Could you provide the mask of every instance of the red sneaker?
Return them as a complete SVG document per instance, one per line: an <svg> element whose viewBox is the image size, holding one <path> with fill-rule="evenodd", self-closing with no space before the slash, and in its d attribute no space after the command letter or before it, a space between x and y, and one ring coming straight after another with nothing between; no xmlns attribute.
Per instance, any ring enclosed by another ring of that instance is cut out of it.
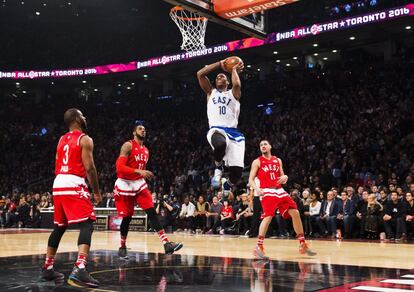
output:
<svg viewBox="0 0 414 292"><path fill-rule="evenodd" d="M313 251L308 247L307 243L302 243L304 244L301 244L299 248L299 252L302 254L307 254L309 256L315 256L317 253Z"/></svg>

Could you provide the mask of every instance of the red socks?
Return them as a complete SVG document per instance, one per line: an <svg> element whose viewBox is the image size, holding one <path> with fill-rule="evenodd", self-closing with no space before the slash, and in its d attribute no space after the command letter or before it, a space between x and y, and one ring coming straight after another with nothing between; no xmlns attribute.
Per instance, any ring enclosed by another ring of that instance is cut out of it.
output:
<svg viewBox="0 0 414 292"><path fill-rule="evenodd" d="M44 269L48 270L53 269L54 261L54 257L46 257L45 262L43 266Z"/></svg>
<svg viewBox="0 0 414 292"><path fill-rule="evenodd" d="M305 243L305 239L304 234L299 234L297 235L297 239L298 239L300 244L304 244Z"/></svg>
<svg viewBox="0 0 414 292"><path fill-rule="evenodd" d="M168 238L166 237L164 229L161 230L157 232L162 243L164 244L168 242L169 242Z"/></svg>
<svg viewBox="0 0 414 292"><path fill-rule="evenodd" d="M87 255L85 254L78 254L78 256L77 260L75 264L77 267L81 269L86 267L87 261Z"/></svg>
<svg viewBox="0 0 414 292"><path fill-rule="evenodd" d="M257 246L258 246L262 249L263 249L263 245L264 239L266 237L262 236L259 235L258 238L257 242Z"/></svg>
<svg viewBox="0 0 414 292"><path fill-rule="evenodd" d="M122 236L121 234L121 239L120 243L121 247L126 247L126 241L127 237L126 236Z"/></svg>

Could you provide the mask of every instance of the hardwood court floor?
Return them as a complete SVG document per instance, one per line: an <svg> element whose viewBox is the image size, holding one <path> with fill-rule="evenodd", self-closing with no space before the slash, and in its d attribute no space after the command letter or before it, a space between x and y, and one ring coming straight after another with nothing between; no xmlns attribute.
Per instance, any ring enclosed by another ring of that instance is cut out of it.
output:
<svg viewBox="0 0 414 292"><path fill-rule="evenodd" d="M187 288L196 291L373 291L398 292L414 290L414 244L405 244L370 242L329 241L317 240L308 242L319 255L312 257L298 254L298 245L297 240L265 239L265 247L271 262L252 261L252 252L257 240L234 236L218 236L175 234L168 236L172 241L183 241L184 247L174 256L163 256L163 249L157 235L149 233L130 232L127 244L131 260L124 262L119 260L116 253L119 245L119 232L102 232L94 232L89 270L102 283L97 291L182 291ZM30 230L14 233L9 230L0 230L0 283L1 291L75 291L79 291L65 283L58 286L45 286L38 282L39 268L43 260L49 232ZM56 267L67 277L76 258L78 231L68 231L63 237L59 250Z"/></svg>

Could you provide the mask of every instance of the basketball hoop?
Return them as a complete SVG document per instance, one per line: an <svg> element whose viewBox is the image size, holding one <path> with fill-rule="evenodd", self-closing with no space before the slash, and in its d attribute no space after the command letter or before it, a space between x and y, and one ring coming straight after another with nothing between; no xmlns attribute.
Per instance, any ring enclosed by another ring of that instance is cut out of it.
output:
<svg viewBox="0 0 414 292"><path fill-rule="evenodd" d="M198 13L184 10L181 6L176 6L171 9L169 14L171 18L176 24L180 30L183 40L181 45L181 49L187 51L192 51L196 50L205 49L206 47L204 43L205 39L205 35L207 23L207 18L199 15Z"/></svg>

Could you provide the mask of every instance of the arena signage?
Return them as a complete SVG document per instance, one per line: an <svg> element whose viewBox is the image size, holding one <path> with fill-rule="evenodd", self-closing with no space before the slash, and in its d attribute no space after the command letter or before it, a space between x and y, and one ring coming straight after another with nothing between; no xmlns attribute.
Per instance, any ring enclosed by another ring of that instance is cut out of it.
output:
<svg viewBox="0 0 414 292"><path fill-rule="evenodd" d="M214 0L214 12L221 17L227 19L236 18L259 12L266 10L293 3L300 0Z"/></svg>
<svg viewBox="0 0 414 292"><path fill-rule="evenodd" d="M271 44L277 44L278 42L302 38L315 35L347 29L359 26L371 24L379 22L390 21L397 18L414 16L414 3L400 7L374 12L368 14L331 21L323 23L318 23L280 32L270 33L265 40L253 38L249 38L233 41L199 50L190 52L184 52L158 57L151 58L147 60L134 61L123 64L114 64L85 68L61 70L53 70L49 71L41 70L0 72L0 79L26 79L49 78L74 77L93 75L99 75L138 70L144 68L148 68L166 65L173 63L186 61L194 58L212 55L225 52L231 52Z"/></svg>

